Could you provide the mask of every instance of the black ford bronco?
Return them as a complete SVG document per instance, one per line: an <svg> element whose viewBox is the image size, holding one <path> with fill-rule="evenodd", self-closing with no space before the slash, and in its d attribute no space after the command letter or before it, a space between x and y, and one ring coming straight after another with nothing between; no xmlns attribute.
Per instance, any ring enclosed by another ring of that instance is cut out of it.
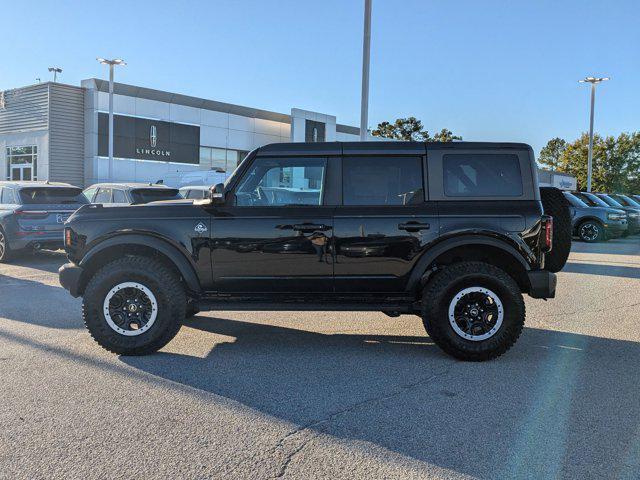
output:
<svg viewBox="0 0 640 480"><path fill-rule="evenodd" d="M389 315L412 314L420 316L430 337L447 353L464 360L484 360L498 357L512 346L522 331L525 318L523 292L534 298L554 298L557 272L563 266L569 251L570 221L564 198L556 189L540 192L533 152L529 145L512 143L339 142L274 144L252 151L225 184L215 185L208 199L159 202L140 206L106 207L88 204L79 209L65 224L65 246L70 262L60 268L60 282L74 296L83 296L83 320L94 339L108 351L126 355L148 354L162 348L176 335L184 319L202 310L278 310L381 311Z"/></svg>

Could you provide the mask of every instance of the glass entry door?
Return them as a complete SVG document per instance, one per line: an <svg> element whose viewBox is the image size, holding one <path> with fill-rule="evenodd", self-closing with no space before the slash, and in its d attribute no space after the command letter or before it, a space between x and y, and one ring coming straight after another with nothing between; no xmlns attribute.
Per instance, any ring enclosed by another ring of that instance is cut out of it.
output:
<svg viewBox="0 0 640 480"><path fill-rule="evenodd" d="M10 176L12 181L28 181L32 180L32 165L10 165Z"/></svg>

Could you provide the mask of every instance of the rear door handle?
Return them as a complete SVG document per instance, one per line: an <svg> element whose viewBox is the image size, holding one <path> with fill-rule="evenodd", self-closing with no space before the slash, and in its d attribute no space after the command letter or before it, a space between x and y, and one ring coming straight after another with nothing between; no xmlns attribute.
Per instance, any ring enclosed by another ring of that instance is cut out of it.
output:
<svg viewBox="0 0 640 480"><path fill-rule="evenodd" d="M430 228L430 224L426 223L414 222L409 222L405 223L401 223L397 225L399 230L404 230L408 232L417 232L423 230L427 230Z"/></svg>

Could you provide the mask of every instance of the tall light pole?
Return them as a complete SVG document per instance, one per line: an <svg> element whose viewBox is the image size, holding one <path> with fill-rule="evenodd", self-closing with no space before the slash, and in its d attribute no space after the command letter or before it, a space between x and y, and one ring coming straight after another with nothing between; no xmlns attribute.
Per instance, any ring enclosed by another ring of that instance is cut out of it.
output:
<svg viewBox="0 0 640 480"><path fill-rule="evenodd" d="M54 75L53 83L54 81L54 84L57 80L57 75L58 73L62 73L62 68L53 66L55 67L50 67L49 66L48 71L53 73Z"/></svg>
<svg viewBox="0 0 640 480"><path fill-rule="evenodd" d="M601 82L609 80L609 77L586 77L585 79L579 80L579 83L591 83L590 123L588 155L587 178L587 192L591 192L592 186L592 174L593 152L593 141L594 113L595 95L596 85Z"/></svg>
<svg viewBox="0 0 640 480"><path fill-rule="evenodd" d="M365 141L367 139L368 127L368 113L369 91L370 54L371 30L371 20L372 0L365 0L364 19L363 55L362 74L362 86L361 109L360 136L361 141Z"/></svg>
<svg viewBox="0 0 640 480"><path fill-rule="evenodd" d="M108 180L113 181L113 146L114 132L113 109L113 97L114 75L114 67L117 65L126 65L126 63L121 59L108 60L103 58L97 58L98 62L105 65L109 65L109 108L108 131L108 153L109 157L108 170Z"/></svg>

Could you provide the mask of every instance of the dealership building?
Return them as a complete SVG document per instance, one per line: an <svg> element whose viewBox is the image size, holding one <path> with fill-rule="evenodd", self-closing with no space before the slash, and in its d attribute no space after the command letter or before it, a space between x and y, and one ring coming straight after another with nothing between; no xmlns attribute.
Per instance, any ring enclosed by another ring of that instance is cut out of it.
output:
<svg viewBox="0 0 640 480"><path fill-rule="evenodd" d="M119 83L114 83L114 158L111 179L109 177L108 142L108 115L109 105L108 82L98 79L87 79L77 86L48 82L0 92L0 171L6 180L44 180L66 182L81 186L108 181L153 182L195 170L212 170L231 172L249 151L260 146L276 142L359 141L359 128L340 124L333 115L292 108L289 114L280 113Z"/></svg>
<svg viewBox="0 0 640 480"><path fill-rule="evenodd" d="M78 86L47 82L0 92L0 172L6 180L43 180L65 182L80 186L103 182L156 182L161 180L170 185L179 186L181 176L186 172L209 170L230 173L251 150L266 144L283 142L359 141L360 128L338 124L334 115L293 108L285 114L119 83L114 83L114 159L110 174L108 151L109 82L98 79L86 79ZM570 175L540 170L540 184L567 189L576 189L576 179Z"/></svg>

